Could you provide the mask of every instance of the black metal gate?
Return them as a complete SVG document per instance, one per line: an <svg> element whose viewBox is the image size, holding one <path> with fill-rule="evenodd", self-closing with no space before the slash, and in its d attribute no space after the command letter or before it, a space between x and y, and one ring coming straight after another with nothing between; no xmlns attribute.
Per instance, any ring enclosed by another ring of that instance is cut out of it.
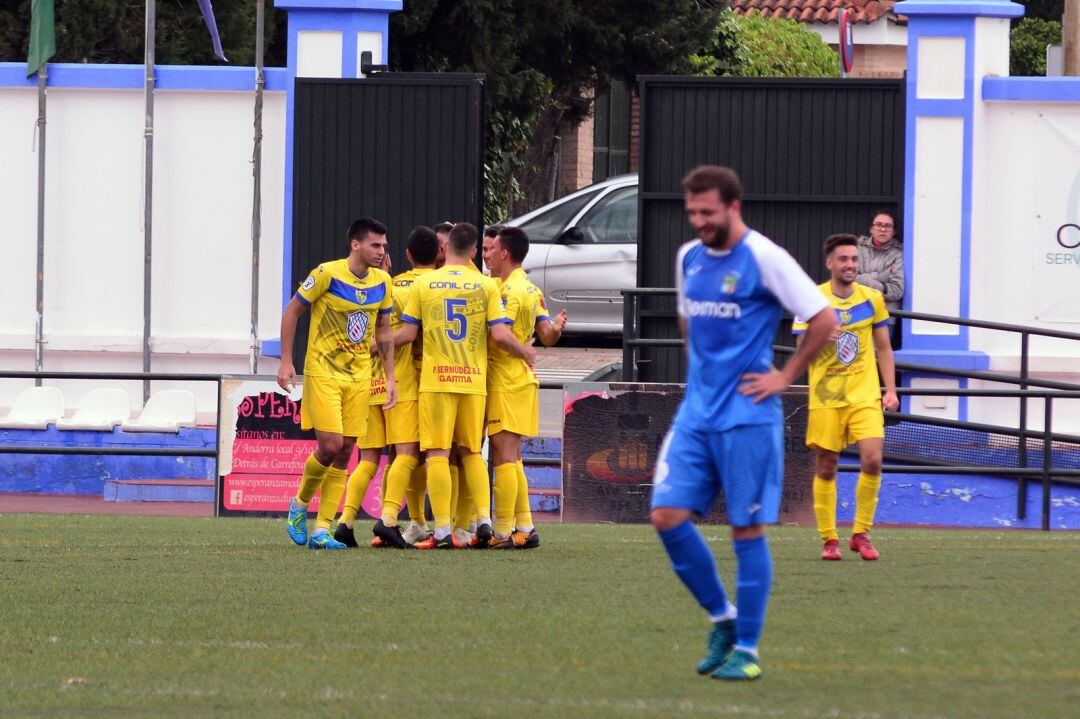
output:
<svg viewBox="0 0 1080 719"><path fill-rule="evenodd" d="M692 167L706 163L730 166L738 172L744 185L743 216L747 223L787 249L812 276L822 282L825 278L821 244L827 235L840 232L866 234L875 209L901 210L904 188L904 144L905 114L903 80L756 79L668 77L640 78L641 114L638 287L673 287L676 249L692 235L683 215L681 179ZM656 339L678 337L671 296L642 297L641 337ZM639 369L642 381L683 381L682 353L678 348L645 347ZM789 325L782 325L777 342L791 345Z"/></svg>
<svg viewBox="0 0 1080 719"><path fill-rule="evenodd" d="M445 220L470 222L483 226L484 84L483 75L385 73L362 79L297 79L295 97L292 248L292 286L318 263L346 256L345 232L351 220L367 214L387 225L394 274L406 270L405 241L412 228ZM307 315L298 326L294 352L294 363L301 373L307 337Z"/></svg>

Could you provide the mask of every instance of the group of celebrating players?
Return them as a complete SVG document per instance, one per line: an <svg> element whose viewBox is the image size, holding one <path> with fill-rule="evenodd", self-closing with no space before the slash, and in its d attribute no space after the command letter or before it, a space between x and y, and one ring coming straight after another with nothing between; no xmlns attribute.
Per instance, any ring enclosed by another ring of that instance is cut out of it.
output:
<svg viewBox="0 0 1080 719"><path fill-rule="evenodd" d="M277 380L289 392L296 380L291 358L297 320L310 307L312 315L305 359L301 427L315 430L318 447L307 459L297 493L290 504L286 530L294 543L317 549L357 548L353 526L384 449L390 447L392 459L382 481L380 517L374 527L373 546L428 549L478 548L531 549L541 543L531 517L527 483L521 459L521 439L538 434L538 381L532 368L534 333L545 346L559 341L567 315L548 316L541 291L529 280L521 267L530 246L526 232L514 227L488 227L483 234L483 259L492 276L481 273L472 262L479 243L479 230L468 222L415 228L408 237L406 256L412 268L392 278L388 273L387 228L376 220L360 217L348 227L348 257L318 265L302 283L281 317L282 358ZM493 489L481 451L485 433L490 437L494 467ZM317 493L321 496L315 528L308 536L308 505ZM403 532L397 523L404 498L411 519ZM347 466L358 443L360 462L346 482ZM426 499L430 498L434 529L426 525ZM343 494L346 501L335 528L335 514ZM494 494L495 525L490 514Z"/></svg>
<svg viewBox="0 0 1080 719"><path fill-rule="evenodd" d="M469 223L443 226L444 238L421 226L409 236L407 256L413 269L392 279L380 268L386 257L386 227L365 217L349 227L349 257L320 265L303 283L283 313L280 385L288 390L295 378L291 358L297 317L312 306L311 332L306 356L302 427L315 429L319 446L306 462L298 493L291 503L287 528L292 541L318 549L356 547L352 526L385 444L394 447L375 533L378 544L397 548L536 547L540 542L532 523L520 453L521 438L538 431L537 381L532 370L534 332L546 346L558 341L566 316L549 317L540 292L520 268L528 250L527 234L516 228L490 228L482 252L492 278L471 265L480 233ZM880 557L869 538L881 481L883 410L897 409L887 310L879 291L857 284L858 254L854 235L832 235L824 245L830 280L818 286L786 251L742 222L742 182L729 168L702 165L683 178L685 212L696 238L679 249L675 267L679 321L688 356L686 393L657 457L650 516L675 573L711 619L706 654L696 671L722 680L754 680L762 675L758 651L772 584L772 560L764 528L778 520L783 474L783 419L779 396L808 368L810 389L807 443L815 452L814 505L825 561L841 559L836 524L837 453L853 441L859 445L862 470L856 488L855 526L849 547L867 561ZM695 524L723 492L737 564L735 602L729 599L710 548ZM773 366L772 342L784 309L796 315L797 349L781 370ZM344 475L357 438L362 437L360 465L349 479L345 508L333 536L329 533L346 484ZM490 523L491 487L480 450L486 428L493 448L495 527ZM322 492L316 527L308 538L307 507L316 492ZM397 525L403 495L413 519L403 534ZM425 483L434 516L434 531L429 533L424 518Z"/></svg>

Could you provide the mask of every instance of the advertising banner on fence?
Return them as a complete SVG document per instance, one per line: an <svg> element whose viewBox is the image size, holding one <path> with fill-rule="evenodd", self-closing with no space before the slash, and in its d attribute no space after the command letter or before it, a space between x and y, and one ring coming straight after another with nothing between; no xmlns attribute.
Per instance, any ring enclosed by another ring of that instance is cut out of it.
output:
<svg viewBox="0 0 1080 719"><path fill-rule="evenodd" d="M302 400L302 383L287 395L272 378L248 376L225 376L222 382L219 443L220 457L216 510L217 516L254 515L259 516L284 515L296 491L306 458L317 446L314 432L300 430L300 408ZM379 495L383 466L370 485L362 505L362 510L372 517L379 513ZM317 494L308 509L317 513L319 499ZM348 467L351 474L357 460L355 452Z"/></svg>
<svg viewBox="0 0 1080 719"><path fill-rule="evenodd" d="M660 446L683 396L684 386L675 384L579 383L566 385L564 408L563 483L563 521L635 523L648 521L653 472ZM785 424L785 474L780 517L780 523L813 525L814 520L812 498L813 457L805 445L807 410L806 388L795 388L783 397ZM706 521L721 523L727 520L721 496Z"/></svg>

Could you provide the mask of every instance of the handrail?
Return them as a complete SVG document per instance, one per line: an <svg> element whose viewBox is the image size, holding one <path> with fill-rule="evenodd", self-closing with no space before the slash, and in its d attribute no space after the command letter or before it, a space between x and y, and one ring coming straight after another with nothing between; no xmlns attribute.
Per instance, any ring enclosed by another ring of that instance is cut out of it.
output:
<svg viewBox="0 0 1080 719"><path fill-rule="evenodd" d="M1051 468L1051 446L1056 437L1067 436L1052 433L1052 409L1054 399L1077 399L1080 383L1037 379L1030 376L1030 337L1042 337L1080 341L1080 334L981 320L898 310L891 313L900 319L935 322L1016 334L1020 335L1020 368L1018 376L980 370L957 370L916 363L895 362L898 371L1015 385L1019 385L1019 390L1009 391L953 389L921 390L901 389L898 394L907 396L1014 397L1019 398L1018 427L1013 436L1018 437L1018 469L1004 473L1001 468L967 468L963 473L986 473L1007 474L1018 478L1017 513L1020 520L1026 517L1028 478L1037 472L1028 467L1028 437L1043 437L1043 468L1040 473L1043 481L1042 516L1043 529L1049 529L1050 479L1055 476L1070 477L1075 475ZM680 338L642 338L640 334L642 315L640 299L644 297L673 296L676 291L671 288L630 288L622 291L624 300L623 380L634 382L639 380L638 349L644 347L681 347L686 343ZM1028 431L1028 399L1044 399L1044 423L1042 432ZM676 317L675 311L649 310L647 314L650 318ZM774 353L791 354L796 349L784 346L773 346ZM932 467L936 473L944 473L956 467ZM969 423L972 429L982 431L983 426ZM887 471L898 471L893 465ZM1032 392L1031 387L1043 388Z"/></svg>

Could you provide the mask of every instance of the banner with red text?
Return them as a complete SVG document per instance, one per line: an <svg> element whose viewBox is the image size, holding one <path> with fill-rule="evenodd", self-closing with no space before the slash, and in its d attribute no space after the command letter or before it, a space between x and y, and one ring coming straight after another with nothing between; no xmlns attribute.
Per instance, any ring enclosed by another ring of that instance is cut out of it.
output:
<svg viewBox="0 0 1080 719"><path fill-rule="evenodd" d="M302 400L302 383L287 395L272 378L249 376L225 376L222 381L219 433L219 461L216 514L220 516L277 516L286 514L290 501L295 495L306 459L317 447L314 431L300 430L300 408ZM370 485L361 506L368 515L375 516L379 513L379 495L383 466ZM318 512L320 498L317 494L309 506L310 512ZM357 460L355 452L349 463L349 473L355 468Z"/></svg>

